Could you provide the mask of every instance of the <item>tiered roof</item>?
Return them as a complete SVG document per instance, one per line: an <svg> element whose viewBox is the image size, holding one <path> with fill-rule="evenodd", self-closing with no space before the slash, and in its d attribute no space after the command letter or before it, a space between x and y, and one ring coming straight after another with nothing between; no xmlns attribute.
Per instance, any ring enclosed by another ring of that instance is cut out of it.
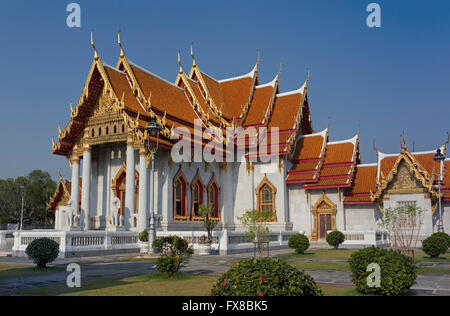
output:
<svg viewBox="0 0 450 316"><path fill-rule="evenodd" d="M441 164L435 162L433 158L436 153L435 151L419 152L410 152L404 144L399 154L386 154L377 151L378 156L378 160L376 164L356 165L355 179L351 188L345 195L344 204L373 204L383 195L384 191L392 181L397 173L399 165L403 162L407 164L409 169L430 195L435 199L438 197L437 188L437 176L441 171ZM442 192L444 199L450 199L450 186L448 186L450 179L450 161L446 160L442 165L444 168L444 179L442 188ZM440 148L445 153L445 146Z"/></svg>
<svg viewBox="0 0 450 316"><path fill-rule="evenodd" d="M170 148L174 142L170 138L176 127L186 127L192 131L195 119L201 119L203 128L222 129L224 136L226 127L251 126L269 127L267 138L270 147L270 128L279 128L279 154L287 154L291 152L297 135L312 133L310 113L307 97L307 87L306 82L300 90L279 94L278 73L273 81L264 85L258 85L258 60L252 71L245 75L221 80L217 80L201 71L191 50L193 62L190 72L185 73L179 59L180 68L174 84L128 60L124 52L119 35L118 39L120 54L116 67L110 66L102 62L91 37L91 43L94 49L94 59L81 97L75 109L71 109L71 119L64 130L60 130L57 142L53 141L52 150L54 154L70 156L75 146L79 142L94 107L102 93L108 92L114 108L114 113L122 117L128 131L134 132L138 140L144 144L149 138L144 129L152 116L156 116L163 129L159 140L164 147ZM211 139L203 139L203 144L209 143ZM226 142L225 138L217 141Z"/></svg>

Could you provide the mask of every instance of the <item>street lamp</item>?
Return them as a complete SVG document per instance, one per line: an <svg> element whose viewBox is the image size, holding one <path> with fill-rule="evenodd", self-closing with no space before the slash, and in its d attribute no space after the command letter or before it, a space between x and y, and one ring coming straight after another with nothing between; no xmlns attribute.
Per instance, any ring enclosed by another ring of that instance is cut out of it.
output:
<svg viewBox="0 0 450 316"><path fill-rule="evenodd" d="M443 224L441 198L441 183L442 167L442 163L439 169L440 170L438 178L439 201L439 222L438 229L439 233L444 231ZM434 161L440 163L445 160L445 156L441 153L441 149L439 147L434 157L433 158Z"/></svg>
<svg viewBox="0 0 450 316"><path fill-rule="evenodd" d="M147 145L148 150L151 154L151 176L150 187L151 197L150 220L150 224L148 238L148 250L149 254L154 254L153 243L156 239L155 219L154 208L154 162L156 153L158 149L159 141L159 135L162 129L160 125L158 124L156 116L153 116L148 124L145 129L148 133L149 137ZM156 139L156 146L151 146L150 136Z"/></svg>
<svg viewBox="0 0 450 316"><path fill-rule="evenodd" d="M20 225L20 229L18 230L22 231L23 227L23 221L24 203L24 198L26 186L26 184L27 183L23 182L20 187L21 189L21 208Z"/></svg>

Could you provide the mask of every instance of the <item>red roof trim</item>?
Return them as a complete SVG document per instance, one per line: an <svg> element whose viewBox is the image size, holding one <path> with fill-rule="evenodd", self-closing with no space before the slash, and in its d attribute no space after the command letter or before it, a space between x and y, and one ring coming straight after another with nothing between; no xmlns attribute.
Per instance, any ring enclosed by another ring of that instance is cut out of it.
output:
<svg viewBox="0 0 450 316"><path fill-rule="evenodd" d="M321 186L305 187L303 188L306 189L321 189L338 188L342 188L351 187L351 184L346 184L348 185L337 185Z"/></svg>

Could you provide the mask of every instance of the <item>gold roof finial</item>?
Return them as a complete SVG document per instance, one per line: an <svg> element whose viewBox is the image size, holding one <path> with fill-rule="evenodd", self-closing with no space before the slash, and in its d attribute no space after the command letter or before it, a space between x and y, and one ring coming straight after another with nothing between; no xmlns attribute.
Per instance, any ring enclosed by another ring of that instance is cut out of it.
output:
<svg viewBox="0 0 450 316"><path fill-rule="evenodd" d="M308 67L307 72L307 78L306 82L310 81L310 70Z"/></svg>
<svg viewBox="0 0 450 316"><path fill-rule="evenodd" d="M54 137L52 137L52 148L56 146L55 145Z"/></svg>
<svg viewBox="0 0 450 316"><path fill-rule="evenodd" d="M58 131L60 137L62 133L60 124L58 124Z"/></svg>
<svg viewBox="0 0 450 316"><path fill-rule="evenodd" d="M195 58L193 51L193 43L191 43L190 49L190 53L193 60L193 67L196 67L197 66Z"/></svg>
<svg viewBox="0 0 450 316"><path fill-rule="evenodd" d="M446 150L447 146L450 142L450 135L448 131L447 134L447 141L443 144L443 148L444 148L443 152L444 156L446 154Z"/></svg>
<svg viewBox="0 0 450 316"><path fill-rule="evenodd" d="M181 63L181 59L180 52L178 52L178 63L180 67L179 72L180 74L183 73L182 65Z"/></svg>
<svg viewBox="0 0 450 316"><path fill-rule="evenodd" d="M357 136L359 137L361 131L360 126L360 124L358 124L358 129Z"/></svg>
<svg viewBox="0 0 450 316"><path fill-rule="evenodd" d="M125 56L122 44L121 45L120 30L118 33L118 44L121 50L120 53L120 57L124 57Z"/></svg>
<svg viewBox="0 0 450 316"><path fill-rule="evenodd" d="M98 52L95 46L93 39L93 31L91 31L91 46L93 47L94 51L94 59L97 60L99 59Z"/></svg>
<svg viewBox="0 0 450 316"><path fill-rule="evenodd" d="M329 129L331 125L331 118L329 115L328 120L327 130L328 129Z"/></svg>
<svg viewBox="0 0 450 316"><path fill-rule="evenodd" d="M72 118L74 111L73 106L71 101L70 103L70 115Z"/></svg>
<svg viewBox="0 0 450 316"><path fill-rule="evenodd" d="M257 54L258 58L257 56L257 61L254 68L256 72L258 71L258 67L261 61L260 51L259 49L257 50Z"/></svg>
<svg viewBox="0 0 450 316"><path fill-rule="evenodd" d="M282 62L280 62L280 67L276 77L278 78L282 71Z"/></svg>

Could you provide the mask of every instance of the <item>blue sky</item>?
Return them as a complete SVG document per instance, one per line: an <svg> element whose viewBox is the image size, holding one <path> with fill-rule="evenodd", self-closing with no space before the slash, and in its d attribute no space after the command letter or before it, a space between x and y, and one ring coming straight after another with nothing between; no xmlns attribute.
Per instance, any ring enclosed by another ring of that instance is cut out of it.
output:
<svg viewBox="0 0 450 316"><path fill-rule="evenodd" d="M36 168L47 170L56 178L59 170L70 179L70 172L65 157L51 155L51 136L57 136L58 123L64 128L69 118L69 103L78 101L94 54L90 46L90 31L94 29L94 40L104 62L115 65L118 57L117 33L120 29L127 58L171 81L175 79L178 70L177 53L181 49L184 68L190 68L189 45L193 42L197 60L202 70L219 79L249 72L257 60L257 50L261 50L260 83L272 80L282 61L283 69L280 82L282 92L298 88L306 78L307 69L312 70L309 93L313 124L316 131L323 130L331 120L330 141L353 137L361 125L361 148L363 162L375 162L376 155L372 148L374 139L382 152L399 152L400 135L404 130L409 147L414 142L416 150L432 150L445 141L449 127L450 107L450 0L420 1L377 1L381 6L382 28L370 29L366 24L366 7L371 1L352 0L244 1L78 1L82 11L82 28L67 28L66 23L66 6L72 1L0 1L0 67L1 105L0 126L0 178L20 176Z"/></svg>

